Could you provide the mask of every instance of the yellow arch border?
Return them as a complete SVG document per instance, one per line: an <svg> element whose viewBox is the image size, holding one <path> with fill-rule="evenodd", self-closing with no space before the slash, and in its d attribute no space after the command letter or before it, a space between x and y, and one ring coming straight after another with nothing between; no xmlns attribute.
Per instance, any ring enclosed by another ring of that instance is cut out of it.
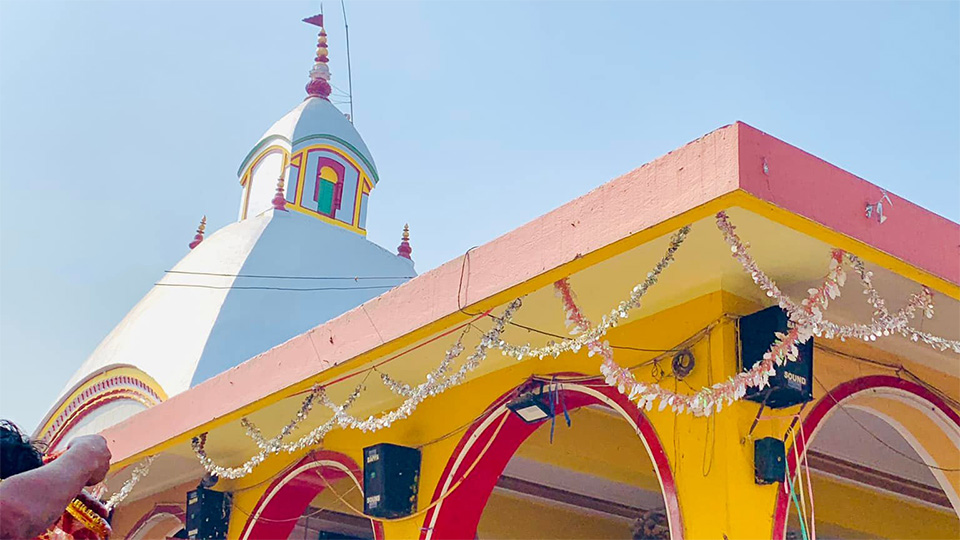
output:
<svg viewBox="0 0 960 540"><path fill-rule="evenodd" d="M358 162L339 148L326 144L315 144L298 150L290 157L291 161L299 160L300 165L298 169L297 188L293 203L289 208L300 213L322 220L326 222L365 236L367 231L358 226L359 220L360 204L362 193L370 194L374 186ZM328 217L308 209L302 206L302 197L304 186L306 157L310 151L323 150L331 152L345 159L359 172L359 183L353 210L353 224L349 225L339 220Z"/></svg>

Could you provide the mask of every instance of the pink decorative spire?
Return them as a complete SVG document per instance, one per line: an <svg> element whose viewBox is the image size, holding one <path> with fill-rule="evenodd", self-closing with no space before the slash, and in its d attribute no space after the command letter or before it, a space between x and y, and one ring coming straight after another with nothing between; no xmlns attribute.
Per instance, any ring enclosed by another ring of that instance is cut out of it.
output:
<svg viewBox="0 0 960 540"><path fill-rule="evenodd" d="M410 246L409 239L409 225L405 224L402 235L402 240L400 244L397 249L398 256L411 260L412 247Z"/></svg>
<svg viewBox="0 0 960 540"><path fill-rule="evenodd" d="M189 245L189 247L191 250L197 247L204 239L204 233L206 225L206 216L203 216L201 221L196 232L194 239Z"/></svg>
<svg viewBox="0 0 960 540"><path fill-rule="evenodd" d="M285 206L286 202L285 198L284 185L284 179L282 174L278 179L275 196L272 200L272 205L274 209L282 211L288 211Z"/></svg>
<svg viewBox="0 0 960 540"><path fill-rule="evenodd" d="M306 86L307 96L328 99L331 92L331 87L329 83L330 77L330 72L327 64L329 63L327 44L327 35L323 27L323 14L313 16L303 19L304 22L320 27L315 58L315 63L309 73L310 81Z"/></svg>

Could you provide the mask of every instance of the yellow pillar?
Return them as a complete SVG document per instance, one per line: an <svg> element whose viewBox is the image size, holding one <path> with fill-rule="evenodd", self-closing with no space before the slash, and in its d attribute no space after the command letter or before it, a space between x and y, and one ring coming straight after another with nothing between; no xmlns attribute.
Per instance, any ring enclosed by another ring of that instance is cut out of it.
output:
<svg viewBox="0 0 960 540"><path fill-rule="evenodd" d="M760 406L750 401L740 401L708 417L695 417L689 414L671 412L669 408L659 413L656 406L647 414L655 428L667 453L673 470L683 521L685 538L770 538L773 524L773 512L777 489L782 489L781 484L757 485L754 480L753 439L768 436L780 437L790 423L788 419L760 422L751 437L748 433ZM736 323L729 318L717 324L706 338L691 348L696 362L695 370L681 383L665 378L660 384L681 391L702 388L735 375L739 369ZM725 314L748 313L756 308L742 300L724 293L711 294L709 305L699 307L701 317L707 311L711 320L719 319ZM794 413L799 407L773 412L779 416Z"/></svg>

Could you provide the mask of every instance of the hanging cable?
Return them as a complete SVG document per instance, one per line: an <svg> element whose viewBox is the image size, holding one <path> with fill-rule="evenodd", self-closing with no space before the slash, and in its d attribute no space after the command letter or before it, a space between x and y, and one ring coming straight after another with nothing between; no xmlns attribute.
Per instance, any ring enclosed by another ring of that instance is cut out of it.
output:
<svg viewBox="0 0 960 540"><path fill-rule="evenodd" d="M302 276L255 274L231 273L208 272L177 270L166 270L165 273L170 274L204 276L229 277L259 279L302 280L350 280L354 281L367 280L389 280L412 279L417 276Z"/></svg>
<svg viewBox="0 0 960 540"><path fill-rule="evenodd" d="M821 381L816 377L813 378L821 387L827 396L831 398L837 407L841 409L847 416L865 432L882 445L891 451L910 461L927 467L931 469L947 472L960 472L960 468L945 468L929 464L924 461L916 459L892 446L884 441L865 426L837 400Z"/></svg>
<svg viewBox="0 0 960 540"><path fill-rule="evenodd" d="M264 290L277 291L300 292L334 291L365 290L392 289L397 285L359 286L353 287L308 287L304 288L290 287L256 286L231 285L227 286L222 286L198 284L186 284L164 283L159 282L154 285L160 287L183 288L191 288L221 290Z"/></svg>

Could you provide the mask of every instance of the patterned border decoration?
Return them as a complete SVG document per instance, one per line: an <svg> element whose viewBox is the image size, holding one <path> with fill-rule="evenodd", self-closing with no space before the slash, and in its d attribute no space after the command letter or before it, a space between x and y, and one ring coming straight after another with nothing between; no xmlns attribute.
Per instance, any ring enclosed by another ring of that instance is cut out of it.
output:
<svg viewBox="0 0 960 540"><path fill-rule="evenodd" d="M138 402L149 408L164 401L165 397L151 383L133 375L121 374L109 376L109 373L92 376L89 384L78 393L66 403L61 405L59 414L50 422L40 438L50 447L54 447L67 432L91 412L107 403L124 399ZM93 382L96 378L107 375L104 379ZM128 371L132 368L120 368L120 370Z"/></svg>

